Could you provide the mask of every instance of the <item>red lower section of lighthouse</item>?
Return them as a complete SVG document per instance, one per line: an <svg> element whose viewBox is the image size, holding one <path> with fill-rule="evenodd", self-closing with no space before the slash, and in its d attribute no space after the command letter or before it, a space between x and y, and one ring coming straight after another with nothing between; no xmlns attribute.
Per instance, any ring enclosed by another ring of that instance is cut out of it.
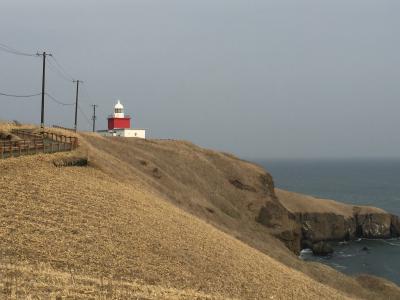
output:
<svg viewBox="0 0 400 300"><path fill-rule="evenodd" d="M108 118L108 130L118 129L131 128L131 126L130 121L131 121L130 117L126 117L124 118Z"/></svg>

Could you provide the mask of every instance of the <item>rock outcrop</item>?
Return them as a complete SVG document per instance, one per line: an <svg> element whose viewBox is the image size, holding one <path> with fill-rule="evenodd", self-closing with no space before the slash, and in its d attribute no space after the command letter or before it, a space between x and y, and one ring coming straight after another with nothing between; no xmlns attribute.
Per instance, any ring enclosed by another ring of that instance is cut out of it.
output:
<svg viewBox="0 0 400 300"><path fill-rule="evenodd" d="M278 214L281 220L281 232L275 235L286 244L288 248L297 253L302 249L308 248L312 249L315 254L324 255L330 252L324 242L329 241L334 241L353 240L359 238L388 238L400 236L400 218L377 208L360 206L354 206L345 204L330 200L325 200L280 190L276 189L276 196L278 201L274 203L267 203L261 210L257 220L268 227L279 222L276 221ZM286 230L282 229L286 226Z"/></svg>
<svg viewBox="0 0 400 300"><path fill-rule="evenodd" d="M400 217L393 215L391 215L391 235L394 236L400 236Z"/></svg>
<svg viewBox="0 0 400 300"><path fill-rule="evenodd" d="M356 233L356 237L373 238L387 238L391 237L391 215L386 213L380 213L360 214L356 212L353 218L357 229Z"/></svg>
<svg viewBox="0 0 400 300"><path fill-rule="evenodd" d="M313 252L313 254L321 256L325 256L330 254L334 252L333 248L329 243L322 241L319 242L314 244L313 244L311 248Z"/></svg>
<svg viewBox="0 0 400 300"><path fill-rule="evenodd" d="M296 221L301 225L301 248L308 248L309 245L322 241L332 241L353 240L357 238L388 238L400 236L399 225L399 218L386 213L355 214L351 217L347 217L333 213L299 213L295 213Z"/></svg>

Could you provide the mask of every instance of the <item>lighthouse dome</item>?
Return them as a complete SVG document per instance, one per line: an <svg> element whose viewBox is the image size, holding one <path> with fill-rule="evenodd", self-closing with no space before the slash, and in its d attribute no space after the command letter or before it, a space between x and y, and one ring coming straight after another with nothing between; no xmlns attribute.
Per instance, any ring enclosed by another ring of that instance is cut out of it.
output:
<svg viewBox="0 0 400 300"><path fill-rule="evenodd" d="M121 105L120 100L118 100L117 103L114 108L117 109L123 109L124 108L122 104Z"/></svg>

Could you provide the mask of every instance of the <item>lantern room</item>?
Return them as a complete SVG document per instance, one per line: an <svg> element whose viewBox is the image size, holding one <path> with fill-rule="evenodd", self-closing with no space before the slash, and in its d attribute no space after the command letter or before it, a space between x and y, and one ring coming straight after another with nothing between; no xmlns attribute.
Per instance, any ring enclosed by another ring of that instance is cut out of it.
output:
<svg viewBox="0 0 400 300"><path fill-rule="evenodd" d="M121 105L120 100L118 100L118 101L114 108L114 114L108 117L108 130L120 129L124 129L131 128L131 118L129 115L125 115L124 112L124 108L122 104Z"/></svg>

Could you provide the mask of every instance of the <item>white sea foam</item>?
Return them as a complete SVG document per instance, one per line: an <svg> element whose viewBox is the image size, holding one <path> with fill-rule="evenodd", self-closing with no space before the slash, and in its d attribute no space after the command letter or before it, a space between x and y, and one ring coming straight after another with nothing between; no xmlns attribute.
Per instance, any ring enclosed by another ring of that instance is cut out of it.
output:
<svg viewBox="0 0 400 300"><path fill-rule="evenodd" d="M308 254L312 253L312 250L308 248L301 250L300 255L304 254Z"/></svg>
<svg viewBox="0 0 400 300"><path fill-rule="evenodd" d="M400 244L394 243L392 243L386 240L383 240L383 242L389 245L394 246L400 247Z"/></svg>

